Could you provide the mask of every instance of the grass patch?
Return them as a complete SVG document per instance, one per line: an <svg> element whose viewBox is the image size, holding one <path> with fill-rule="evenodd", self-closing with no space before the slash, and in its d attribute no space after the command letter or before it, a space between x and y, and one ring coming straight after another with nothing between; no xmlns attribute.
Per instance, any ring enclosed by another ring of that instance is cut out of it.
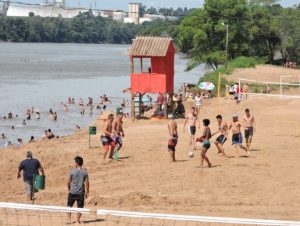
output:
<svg viewBox="0 0 300 226"><path fill-rule="evenodd" d="M230 61L229 62L226 70L224 66L223 66L219 68L215 71L205 74L204 76L200 78L199 83L202 82L211 82L217 86L218 82L218 76L220 72L222 75L227 75L231 74L235 69L240 68L253 68L258 64L262 64L266 62L264 60L260 60L253 57L239 57L235 59ZM221 79L221 88L224 89L227 82L224 76Z"/></svg>

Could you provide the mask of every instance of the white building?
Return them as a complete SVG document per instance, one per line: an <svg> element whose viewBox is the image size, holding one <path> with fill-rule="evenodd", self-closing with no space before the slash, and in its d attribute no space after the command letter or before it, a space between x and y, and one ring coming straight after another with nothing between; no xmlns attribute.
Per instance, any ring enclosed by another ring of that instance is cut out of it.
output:
<svg viewBox="0 0 300 226"><path fill-rule="evenodd" d="M141 4L139 3L129 3L128 17L124 18L124 22L126 23L130 23L139 24L140 22L140 12Z"/></svg>
<svg viewBox="0 0 300 226"><path fill-rule="evenodd" d="M28 17L31 12L35 15L33 16L48 17L56 17L69 18L73 18L79 14L80 13L88 12L89 10L88 9L64 8L62 6L54 5L26 5L14 4L10 4L7 11L6 15L8 16L17 17ZM56 4L60 4L63 2L60 2Z"/></svg>

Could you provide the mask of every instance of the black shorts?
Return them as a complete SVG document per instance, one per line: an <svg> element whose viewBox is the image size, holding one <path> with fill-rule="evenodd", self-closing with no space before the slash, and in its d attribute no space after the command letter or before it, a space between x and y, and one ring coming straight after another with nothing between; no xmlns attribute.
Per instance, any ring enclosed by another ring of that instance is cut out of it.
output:
<svg viewBox="0 0 300 226"><path fill-rule="evenodd" d="M75 194L69 193L68 197L67 206L69 207L73 207L73 206L76 200L77 203L77 208L83 208L84 206L84 194Z"/></svg>
<svg viewBox="0 0 300 226"><path fill-rule="evenodd" d="M196 131L196 126L190 126L189 129L189 131L191 135L195 135Z"/></svg>
<svg viewBox="0 0 300 226"><path fill-rule="evenodd" d="M175 149L177 144L178 136L175 137L170 139L169 138L168 145L168 150L171 151L175 151Z"/></svg>
<svg viewBox="0 0 300 226"><path fill-rule="evenodd" d="M247 129L245 131L245 138L249 138L251 136L252 138L253 134L253 127L247 127Z"/></svg>
<svg viewBox="0 0 300 226"><path fill-rule="evenodd" d="M226 139L225 135L221 134L221 135L217 137L216 142L217 142L222 145L227 141L227 137Z"/></svg>
<svg viewBox="0 0 300 226"><path fill-rule="evenodd" d="M101 136L101 141L103 145L103 146L110 145L113 141L111 137L109 136Z"/></svg>
<svg viewBox="0 0 300 226"><path fill-rule="evenodd" d="M211 145L209 141L207 140L202 143L202 147L206 149L207 151L211 146Z"/></svg>

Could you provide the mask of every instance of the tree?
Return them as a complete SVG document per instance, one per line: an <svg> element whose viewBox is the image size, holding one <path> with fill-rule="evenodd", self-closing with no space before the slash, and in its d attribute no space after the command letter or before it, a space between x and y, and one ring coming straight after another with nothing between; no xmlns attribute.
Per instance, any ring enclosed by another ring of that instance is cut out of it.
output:
<svg viewBox="0 0 300 226"><path fill-rule="evenodd" d="M226 29L224 24L228 24L230 29L229 36L229 41L230 45L228 50L229 58L234 58L243 55L248 55L249 51L249 47L247 38L248 34L247 25L247 21L243 18L248 16L246 0L206 0L203 9L194 10L191 14L184 18L179 29L179 41L180 47L183 52L191 54L193 61L192 65L196 65L202 62L208 63L213 69L217 69L219 65L225 63L226 37Z"/></svg>

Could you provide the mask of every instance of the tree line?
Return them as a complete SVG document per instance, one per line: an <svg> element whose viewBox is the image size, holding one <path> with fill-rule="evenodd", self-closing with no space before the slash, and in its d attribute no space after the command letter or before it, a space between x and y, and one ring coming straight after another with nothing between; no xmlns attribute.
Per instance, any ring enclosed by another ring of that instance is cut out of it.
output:
<svg viewBox="0 0 300 226"><path fill-rule="evenodd" d="M176 39L181 51L188 54L193 57L190 69L202 62L207 62L214 70L218 69L219 65L223 65L226 59L226 44L227 24L228 26L228 59L234 59L240 56L255 57L262 59L267 62L272 64L281 63L288 61L300 62L300 5L295 7L285 8L278 4L276 0L205 0L203 8L194 10L182 20L178 28Z"/></svg>
<svg viewBox="0 0 300 226"><path fill-rule="evenodd" d="M109 18L105 18L98 16L96 17L90 12L80 14L76 17L71 19L57 18L47 18L31 15L28 17L0 17L0 40L16 42L47 42L62 43L66 42L79 43L110 43L114 44L131 43L133 39L143 27L143 25L124 24L124 23Z"/></svg>

